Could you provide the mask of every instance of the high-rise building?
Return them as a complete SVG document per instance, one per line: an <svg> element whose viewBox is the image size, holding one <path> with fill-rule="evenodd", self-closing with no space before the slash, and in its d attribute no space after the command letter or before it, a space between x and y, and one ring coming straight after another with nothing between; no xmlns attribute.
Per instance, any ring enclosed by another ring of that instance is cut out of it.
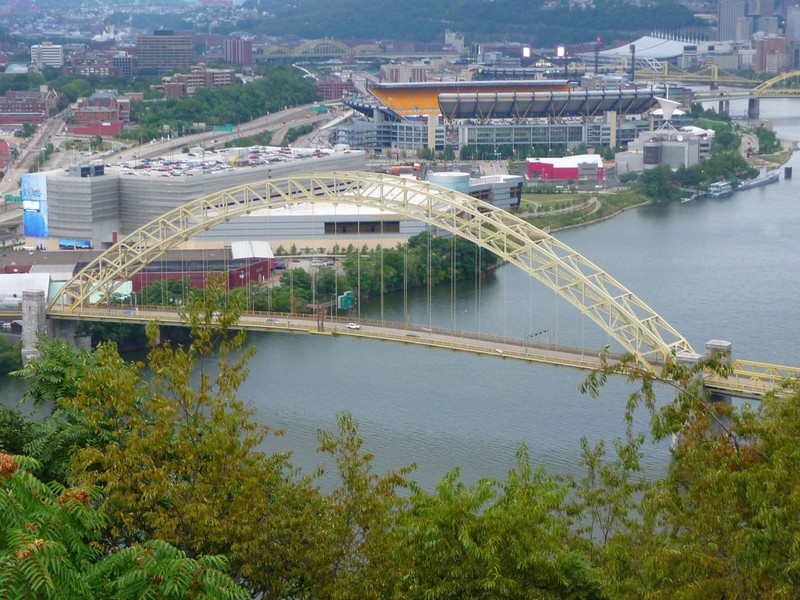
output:
<svg viewBox="0 0 800 600"><path fill-rule="evenodd" d="M253 63L252 46L251 41L242 39L237 37L225 38L223 45L224 53L224 60L233 65L252 67Z"/></svg>
<svg viewBox="0 0 800 600"><path fill-rule="evenodd" d="M736 39L736 25L738 19L745 16L745 0L719 0L718 9L718 39L722 41L732 41Z"/></svg>
<svg viewBox="0 0 800 600"><path fill-rule="evenodd" d="M786 52L787 46L785 37L766 37L764 38L756 38L756 52L755 69L759 72L766 72L777 73L777 69L788 64L788 60Z"/></svg>
<svg viewBox="0 0 800 600"><path fill-rule="evenodd" d="M110 71L115 76L124 78L129 81L133 76L133 58L125 52L120 52L120 53L112 57Z"/></svg>
<svg viewBox="0 0 800 600"><path fill-rule="evenodd" d="M778 24L779 26L778 18L774 16L762 16L758 18L757 30L768 36L770 35L777 36L778 32Z"/></svg>
<svg viewBox="0 0 800 600"><path fill-rule="evenodd" d="M800 6L795 5L787 7L786 16L785 37L789 39L800 39Z"/></svg>
<svg viewBox="0 0 800 600"><path fill-rule="evenodd" d="M40 69L45 65L59 68L64 66L64 48L60 45L55 45L50 42L43 42L39 45L31 45L31 63Z"/></svg>
<svg viewBox="0 0 800 600"><path fill-rule="evenodd" d="M151 35L143 35L137 36L137 43L138 65L139 69L156 69L160 72L166 72L177 68L188 67L193 64L193 47L192 34L177 34L170 30L157 30Z"/></svg>
<svg viewBox="0 0 800 600"><path fill-rule="evenodd" d="M734 40L735 42L749 41L753 33L753 17L739 17L736 22L736 32Z"/></svg>

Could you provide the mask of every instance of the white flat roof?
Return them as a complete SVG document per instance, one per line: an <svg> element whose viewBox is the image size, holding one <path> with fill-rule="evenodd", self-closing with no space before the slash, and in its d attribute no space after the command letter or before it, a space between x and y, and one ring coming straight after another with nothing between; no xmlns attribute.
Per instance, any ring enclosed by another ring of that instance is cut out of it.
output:
<svg viewBox="0 0 800 600"><path fill-rule="evenodd" d="M563 157L547 158L527 158L528 163L534 163L538 162L552 165L557 168L577 168L579 164L592 163L599 168L603 167L603 161L601 156L597 154L584 154L580 155L572 155Z"/></svg>

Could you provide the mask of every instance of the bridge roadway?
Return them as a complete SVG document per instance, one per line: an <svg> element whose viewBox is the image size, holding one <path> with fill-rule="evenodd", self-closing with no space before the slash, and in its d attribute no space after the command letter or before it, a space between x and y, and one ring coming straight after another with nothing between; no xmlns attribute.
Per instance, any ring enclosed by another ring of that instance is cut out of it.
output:
<svg viewBox="0 0 800 600"><path fill-rule="evenodd" d="M527 361L587 370L598 369L602 364L599 351L537 342L532 340L489 335L473 332L427 327L422 325L359 319L360 329L349 329L346 323L354 321L352 317L325 317L320 328L316 315L278 313L253 311L242 313L237 326L250 331L267 331L309 334L323 336L344 336L417 345ZM704 386L713 392L743 397L758 398L775 389L786 379L800 377L800 368L782 367L748 361L737 360L732 365L733 371L729 377L724 379L712 374L705 376ZM154 321L167 325L184 325L179 311L157 307L94 307L81 307L77 313L51 308L47 311L48 318L72 320L89 320L144 324ZM609 360L618 360L620 355L610 354Z"/></svg>

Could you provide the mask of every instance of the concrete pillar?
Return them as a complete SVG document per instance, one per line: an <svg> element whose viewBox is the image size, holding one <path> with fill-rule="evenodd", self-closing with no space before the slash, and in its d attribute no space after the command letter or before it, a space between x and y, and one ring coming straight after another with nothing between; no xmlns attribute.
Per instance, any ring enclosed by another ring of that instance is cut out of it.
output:
<svg viewBox="0 0 800 600"><path fill-rule="evenodd" d="M427 141L428 147L435 155L436 149L436 130L438 123L438 115L429 114L427 118L427 125L428 123L427 134L428 139Z"/></svg>
<svg viewBox="0 0 800 600"><path fill-rule="evenodd" d="M722 360L728 364L732 364L732 343L727 341L719 340L711 340L706 343L705 350L705 357L709 357L724 351L726 355ZM681 364L688 366L696 365L703 355L687 352L682 352L677 355L677 361ZM722 402L729 406L732 404L732 395L712 392L709 400L712 402ZM673 448L680 443L681 438L680 434L673 435L672 444ZM715 423L711 429L718 435L723 433L724 429ZM698 380L702 381L703 375L702 371L695 374Z"/></svg>
<svg viewBox="0 0 800 600"><path fill-rule="evenodd" d="M757 98L748 98L747 117L750 120L758 120L760 115L760 100Z"/></svg>
<svg viewBox="0 0 800 600"><path fill-rule="evenodd" d="M691 367L697 364L703 356L701 354L690 352L679 352L676 357L677 362L682 365L687 367ZM671 442L671 446L673 449L681 443L682 439L682 433L673 434ZM703 372L698 372L695 376L695 380L702 381L703 376Z"/></svg>
<svg viewBox="0 0 800 600"><path fill-rule="evenodd" d="M47 322L50 334L53 338L68 342L75 347L81 349L91 349L91 338L88 336L79 336L77 331L81 321L63 320L52 320Z"/></svg>
<svg viewBox="0 0 800 600"><path fill-rule="evenodd" d="M24 365L40 356L36 344L39 334L43 333L53 338L63 340L78 348L87 349L91 347L91 338L86 336L79 336L77 332L80 322L67 320L59 321L47 319L46 314L47 302L43 291L23 291L22 298L22 361Z"/></svg>
<svg viewBox="0 0 800 600"><path fill-rule="evenodd" d="M47 328L46 309L47 305L44 291L39 290L35 291L23 291L22 296L22 359L23 365L26 365L29 361L39 357L39 352L36 348L36 344L39 333L43 333L50 334Z"/></svg>
<svg viewBox="0 0 800 600"><path fill-rule="evenodd" d="M705 346L705 356L710 357L716 354L724 352L725 356L721 359L728 365L732 364L732 342L721 340L709 340Z"/></svg>

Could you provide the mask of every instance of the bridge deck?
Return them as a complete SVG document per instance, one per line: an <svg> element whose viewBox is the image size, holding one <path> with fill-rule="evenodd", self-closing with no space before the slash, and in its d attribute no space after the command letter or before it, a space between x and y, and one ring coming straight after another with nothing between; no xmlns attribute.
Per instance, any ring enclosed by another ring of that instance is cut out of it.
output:
<svg viewBox="0 0 800 600"><path fill-rule="evenodd" d="M428 327L418 324L408 324L360 319L361 330L347 329L347 322L352 321L352 317L325 317L322 330L318 328L317 318L313 315L260 312L246 312L239 318L239 327L254 331L270 331L352 337L404 343L473 353L593 371L602 365L599 351L537 342L522 339L487 335L471 332ZM800 368L779 366L747 361L735 361L732 376L723 379L715 375L706 376L705 387L714 391L744 397L758 398L776 389L788 378L800 378ZM122 307L84 307L77 313L50 309L47 317L70 320L92 320L146 324L152 321L167 324L184 324L178 311L155 307L138 307L134 309ZM619 359L619 355L610 355L611 360Z"/></svg>

